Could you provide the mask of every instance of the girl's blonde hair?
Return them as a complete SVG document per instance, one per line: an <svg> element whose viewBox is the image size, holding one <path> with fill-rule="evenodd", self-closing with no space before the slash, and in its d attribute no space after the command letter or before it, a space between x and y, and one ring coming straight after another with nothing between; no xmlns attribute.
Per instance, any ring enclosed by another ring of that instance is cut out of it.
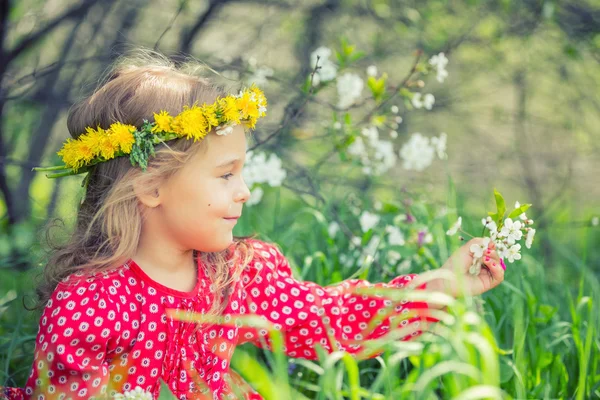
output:
<svg viewBox="0 0 600 400"><path fill-rule="evenodd" d="M38 288L39 307L45 304L60 281L75 271L95 273L120 266L135 255L145 213L134 192L134 184L152 193L166 180L182 168L191 157L200 152L204 152L210 144L210 134L200 141L177 139L155 147L156 155L150 158L147 171L143 172L139 166L133 167L127 157L121 157L96 165L89 173L87 190L78 211L74 231L65 244L51 245L52 251L45 269L43 281ZM106 129L115 121L140 127L145 119L152 122L154 113L165 110L174 115L180 113L186 105L212 103L220 96L228 95L223 90L196 74L205 68L196 61L187 61L178 65L159 53L145 49L137 49L122 56L115 62L93 94L74 105L69 112L67 123L70 134L75 138L85 132L86 127L101 127ZM205 266L215 291L215 300L208 314L218 314L225 306L234 282L238 280L242 270L253 257L253 248L248 242L249 237L234 237L234 247L217 253L196 252ZM49 240L51 225L45 232Z"/></svg>

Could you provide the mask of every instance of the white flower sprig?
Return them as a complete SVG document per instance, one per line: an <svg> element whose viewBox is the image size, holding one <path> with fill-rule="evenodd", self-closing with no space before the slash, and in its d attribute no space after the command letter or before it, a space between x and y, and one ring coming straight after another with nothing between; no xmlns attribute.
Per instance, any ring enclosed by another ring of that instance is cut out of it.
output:
<svg viewBox="0 0 600 400"><path fill-rule="evenodd" d="M115 400L124 400L126 399L131 400L153 400L153 396L151 392L144 391L141 387L137 386L132 391L126 391L122 394L117 394L112 398Z"/></svg>
<svg viewBox="0 0 600 400"><path fill-rule="evenodd" d="M507 218L504 218L506 212L506 208L504 200L500 193L495 190L494 193L496 199L497 211L482 219L482 225L489 236L484 237L484 241L480 244L475 244L471 246L469 250L473 255L473 262L469 270L472 275L478 275L483 264L482 260L486 250L491 240L495 245L496 250L501 259L506 259L511 263L521 259L521 246L518 242L525 238L525 247L530 249L534 239L536 231L532 226L534 221L528 218L525 213L532 204L526 204L522 205L516 201L514 210L509 213ZM458 220L447 232L447 235L453 235L462 230L462 219L460 216Z"/></svg>

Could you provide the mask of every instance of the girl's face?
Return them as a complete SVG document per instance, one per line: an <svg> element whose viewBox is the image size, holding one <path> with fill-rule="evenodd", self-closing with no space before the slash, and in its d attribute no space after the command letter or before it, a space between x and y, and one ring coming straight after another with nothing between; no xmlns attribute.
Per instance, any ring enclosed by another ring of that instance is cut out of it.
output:
<svg viewBox="0 0 600 400"><path fill-rule="evenodd" d="M231 134L220 136L212 133L207 148L198 152L182 169L161 186L159 192L161 200L159 210L167 234L185 250L193 249L205 252L214 252L226 249L233 241L232 231L237 220L230 218L240 217L244 203L248 200L250 193L242 177L242 169L245 161L246 147L246 138L244 130L241 126L236 126Z"/></svg>

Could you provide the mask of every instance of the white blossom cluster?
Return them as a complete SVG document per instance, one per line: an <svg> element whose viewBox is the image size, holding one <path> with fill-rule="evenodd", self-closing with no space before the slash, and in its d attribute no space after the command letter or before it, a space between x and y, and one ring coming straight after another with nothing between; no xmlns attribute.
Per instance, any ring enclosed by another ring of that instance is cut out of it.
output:
<svg viewBox="0 0 600 400"><path fill-rule="evenodd" d="M137 386L132 391L126 391L122 394L117 394L112 398L115 400L153 400L153 396L152 393L144 391L141 387Z"/></svg>
<svg viewBox="0 0 600 400"><path fill-rule="evenodd" d="M435 102L435 98L433 94L428 93L423 96L421 93L417 92L413 94L413 96L411 100L412 105L417 109L420 109L424 107L425 109L430 110L431 110Z"/></svg>
<svg viewBox="0 0 600 400"><path fill-rule="evenodd" d="M268 156L264 153L256 153L249 151L246 155L246 161L243 172L243 177L246 183L251 189L251 196L246 205L251 206L259 203L262 199L264 191L260 185L266 184L272 187L280 187L286 176L286 172L282 167L282 160L273 153Z"/></svg>
<svg viewBox="0 0 600 400"><path fill-rule="evenodd" d="M436 154L441 159L446 159L446 147L447 137L446 133L441 133L439 137L428 138L417 132L413 134L409 140L402 147L399 154L403 161L403 167L408 170L412 170L421 171L430 166Z"/></svg>
<svg viewBox="0 0 600 400"><path fill-rule="evenodd" d="M380 175L392 168L396 164L397 158L391 141L383 140L379 138L379 132L376 126L364 127L361 132L362 136L357 136L347 149L349 154L359 159L363 168L363 172L368 175Z"/></svg>
<svg viewBox="0 0 600 400"><path fill-rule="evenodd" d="M438 82L443 83L447 77L448 73L445 68L448 63L448 59L445 56L443 52L435 55L430 58L429 63L436 68L436 78Z"/></svg>
<svg viewBox="0 0 600 400"><path fill-rule="evenodd" d="M340 262L346 267L353 267L355 262L360 267L364 262L378 260L379 257L376 251L382 239L380 235L373 235L368 244L361 249L361 239L358 237L353 237L350 242L349 253L340 255ZM384 229L388 244L392 246L402 246L406 244L404 235L400 229L393 225L387 225ZM381 219L379 215L364 210L359 217L359 223L362 231L365 233L374 228L380 223ZM397 251L390 250L387 254L387 263L394 265L400 260L401 256ZM328 232L330 237L335 237L339 231L339 226L337 222L331 222L328 227Z"/></svg>
<svg viewBox="0 0 600 400"><path fill-rule="evenodd" d="M329 59L332 54L332 50L323 46L318 48L311 53L311 57L310 64L312 70L316 66L320 67L315 73L313 80L313 85L316 86L323 82L331 81L336 78L337 74L337 65Z"/></svg>
<svg viewBox="0 0 600 400"><path fill-rule="evenodd" d="M361 96L364 86L364 82L362 78L356 74L352 73L345 73L337 79L337 88L339 100L338 101L338 107L342 109L346 109L355 103Z"/></svg>
<svg viewBox="0 0 600 400"><path fill-rule="evenodd" d="M501 259L506 259L511 263L521 259L521 244L517 243L525 236L525 246L530 250L535 236L536 230L531 227L534 221L528 218L526 214L522 213L517 221L510 218L505 218L499 230L495 221L489 216L481 221L483 225L489 232L489 237L485 237L482 243L470 246L470 250L473 255L473 264L470 269L470 273L477 275L481 267L481 260L491 240L495 244L497 252ZM459 217L456 223L447 231L447 235L454 235L461 229L462 223L462 217ZM515 202L515 209L520 208L520 202Z"/></svg>

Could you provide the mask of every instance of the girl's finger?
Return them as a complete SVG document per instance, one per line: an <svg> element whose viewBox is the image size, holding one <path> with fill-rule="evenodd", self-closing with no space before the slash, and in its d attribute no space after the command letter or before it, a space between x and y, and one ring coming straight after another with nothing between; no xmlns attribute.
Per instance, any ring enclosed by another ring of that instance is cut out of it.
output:
<svg viewBox="0 0 600 400"><path fill-rule="evenodd" d="M484 257L484 263L490 271L494 280L495 286L504 280L505 267L502 266L503 262L499 259L493 259L488 257Z"/></svg>
<svg viewBox="0 0 600 400"><path fill-rule="evenodd" d="M491 260L495 260L498 263L500 263L500 258L498 254L495 250L491 249L487 249L483 256L484 262Z"/></svg>

